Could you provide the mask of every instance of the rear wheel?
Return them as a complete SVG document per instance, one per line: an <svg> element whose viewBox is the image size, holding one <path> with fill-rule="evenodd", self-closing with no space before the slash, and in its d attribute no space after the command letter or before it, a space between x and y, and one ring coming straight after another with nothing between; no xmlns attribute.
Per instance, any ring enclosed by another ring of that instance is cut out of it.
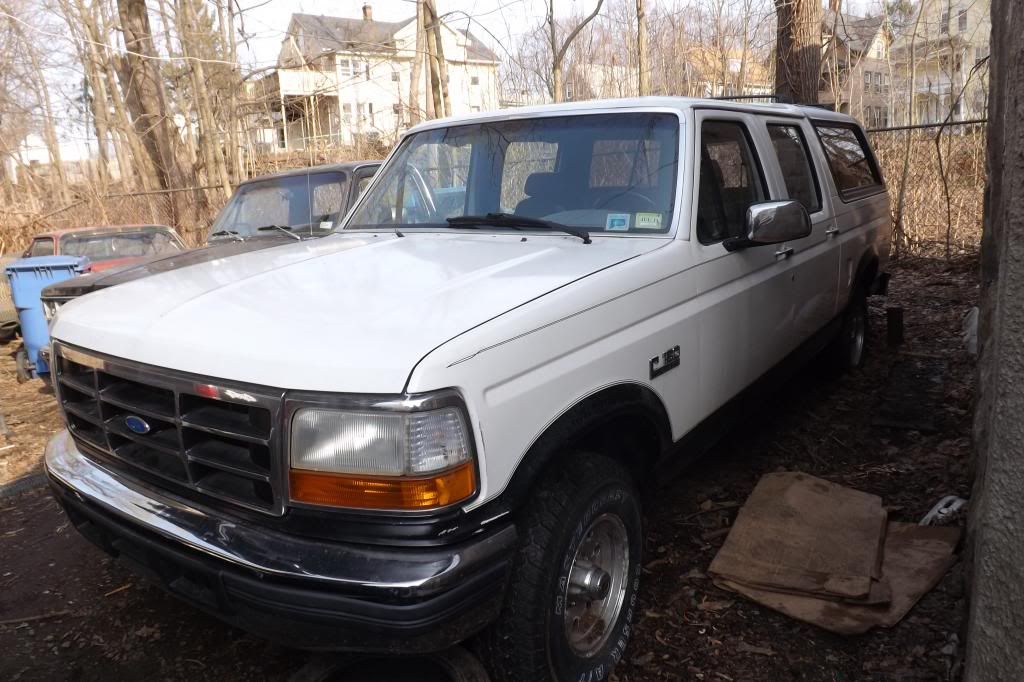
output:
<svg viewBox="0 0 1024 682"><path fill-rule="evenodd" d="M851 298L844 313L841 331L839 335L833 342L829 352L831 362L835 369L841 371L848 371L861 367L864 360L867 343L868 321L867 296L866 291L861 287L857 287L851 294Z"/></svg>
<svg viewBox="0 0 1024 682"><path fill-rule="evenodd" d="M502 613L495 625L481 637L484 658L494 680L551 680L606 679L624 652L631 633L639 582L642 536L640 503L628 472L610 458L582 452L573 456L547 477L528 504L519 526L521 541Z"/></svg>
<svg viewBox="0 0 1024 682"><path fill-rule="evenodd" d="M17 351L15 355L16 373L16 379L18 383L26 383L32 379L32 372L28 356L26 349L22 346Z"/></svg>

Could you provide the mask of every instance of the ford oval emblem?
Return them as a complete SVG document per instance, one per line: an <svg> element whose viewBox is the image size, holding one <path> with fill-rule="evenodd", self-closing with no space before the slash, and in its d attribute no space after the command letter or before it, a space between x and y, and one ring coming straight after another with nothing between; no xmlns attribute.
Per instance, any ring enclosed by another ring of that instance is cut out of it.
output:
<svg viewBox="0 0 1024 682"><path fill-rule="evenodd" d="M135 415L130 415L124 418L125 426L134 433L142 435L149 433L151 430L150 424L140 417Z"/></svg>

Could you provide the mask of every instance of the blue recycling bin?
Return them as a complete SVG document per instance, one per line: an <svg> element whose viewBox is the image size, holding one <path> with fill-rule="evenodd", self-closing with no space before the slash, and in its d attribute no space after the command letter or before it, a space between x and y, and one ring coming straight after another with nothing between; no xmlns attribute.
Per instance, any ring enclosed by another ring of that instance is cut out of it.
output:
<svg viewBox="0 0 1024 682"><path fill-rule="evenodd" d="M23 379L48 374L49 369L39 352L49 345L48 323L45 318L41 302L41 292L46 286L79 275L87 269L88 259L84 257L58 256L45 256L20 259L8 264L5 269L10 285L13 302L18 314L24 348L23 361L19 363L19 378Z"/></svg>

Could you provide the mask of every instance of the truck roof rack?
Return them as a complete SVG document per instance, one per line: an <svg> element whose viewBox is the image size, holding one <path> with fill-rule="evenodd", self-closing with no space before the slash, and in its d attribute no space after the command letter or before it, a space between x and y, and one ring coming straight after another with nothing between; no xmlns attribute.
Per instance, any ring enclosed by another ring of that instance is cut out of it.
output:
<svg viewBox="0 0 1024 682"><path fill-rule="evenodd" d="M713 100L732 101L742 101L763 100L770 103L795 104L788 96L775 94L766 94L762 95L738 95L716 96L708 98Z"/></svg>
<svg viewBox="0 0 1024 682"><path fill-rule="evenodd" d="M746 95L724 96L715 96L707 99L726 101L758 101L763 100L768 103L773 103L812 107L833 111L835 106L829 103L809 102L794 102L789 96L774 94L767 94L763 95Z"/></svg>

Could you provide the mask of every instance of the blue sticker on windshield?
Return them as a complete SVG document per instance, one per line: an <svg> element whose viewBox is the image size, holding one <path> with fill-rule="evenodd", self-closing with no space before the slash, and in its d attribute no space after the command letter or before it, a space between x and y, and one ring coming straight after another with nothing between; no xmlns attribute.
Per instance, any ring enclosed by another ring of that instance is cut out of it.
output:
<svg viewBox="0 0 1024 682"><path fill-rule="evenodd" d="M605 230L608 231L628 231L629 229L630 214L620 214L612 213L607 216Z"/></svg>

